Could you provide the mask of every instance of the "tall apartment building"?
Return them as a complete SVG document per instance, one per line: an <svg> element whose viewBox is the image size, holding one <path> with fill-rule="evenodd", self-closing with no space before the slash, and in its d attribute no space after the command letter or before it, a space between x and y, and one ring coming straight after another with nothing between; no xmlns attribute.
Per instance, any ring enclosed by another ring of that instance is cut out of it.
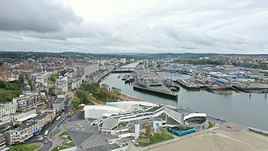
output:
<svg viewBox="0 0 268 151"><path fill-rule="evenodd" d="M11 122L11 115L15 113L16 113L17 109L17 102L18 101L14 100L11 102L0 104L0 126L5 124Z"/></svg>
<svg viewBox="0 0 268 151"><path fill-rule="evenodd" d="M0 150L3 150L6 146L6 139L4 135L5 134L0 133Z"/></svg>
<svg viewBox="0 0 268 151"><path fill-rule="evenodd" d="M68 93L68 78L66 77L60 77L60 78L56 80L56 87L59 91L60 93L64 94Z"/></svg>
<svg viewBox="0 0 268 151"><path fill-rule="evenodd" d="M66 96L64 95L58 95L56 99L54 100L52 105L53 109L56 114L61 113L64 108L66 100Z"/></svg>
<svg viewBox="0 0 268 151"><path fill-rule="evenodd" d="M43 102L43 98L44 100L43 96L42 96L38 93L31 93L23 95L22 95L18 97L13 99L13 101L17 101L17 111L23 112L33 108L36 108L37 106L42 104Z"/></svg>

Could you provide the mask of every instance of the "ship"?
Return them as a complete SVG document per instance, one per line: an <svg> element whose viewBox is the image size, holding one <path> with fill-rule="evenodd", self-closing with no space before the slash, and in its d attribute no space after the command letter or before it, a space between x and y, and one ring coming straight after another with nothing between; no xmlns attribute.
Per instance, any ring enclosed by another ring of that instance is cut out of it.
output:
<svg viewBox="0 0 268 151"><path fill-rule="evenodd" d="M133 89L136 91L138 91L149 94L154 95L165 98L173 100L176 100L177 102L178 96L178 95L170 90L161 83L157 82L153 82L145 83L144 81L136 80L133 86Z"/></svg>

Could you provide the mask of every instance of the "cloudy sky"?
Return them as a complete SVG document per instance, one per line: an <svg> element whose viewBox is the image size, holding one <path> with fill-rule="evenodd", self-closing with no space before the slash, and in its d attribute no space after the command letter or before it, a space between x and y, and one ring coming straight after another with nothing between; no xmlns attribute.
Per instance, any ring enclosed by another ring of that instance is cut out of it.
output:
<svg viewBox="0 0 268 151"><path fill-rule="evenodd" d="M54 52L69 51L100 53L125 52L143 52L147 53L156 52L171 52L175 53L186 52L203 52L226 53L268 53L268 4L267 0L166 0L30 0L0 0L0 50L21 51L50 51Z"/></svg>

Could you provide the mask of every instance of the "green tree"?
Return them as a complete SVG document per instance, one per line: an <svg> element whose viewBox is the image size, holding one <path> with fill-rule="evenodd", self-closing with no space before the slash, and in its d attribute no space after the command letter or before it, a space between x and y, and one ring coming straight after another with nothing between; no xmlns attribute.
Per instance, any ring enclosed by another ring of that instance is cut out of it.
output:
<svg viewBox="0 0 268 151"><path fill-rule="evenodd" d="M20 74L18 80L18 82L22 84L23 82L24 84L24 75Z"/></svg>
<svg viewBox="0 0 268 151"><path fill-rule="evenodd" d="M58 75L56 74L51 74L50 79L49 77L49 81L52 83L55 83L58 77Z"/></svg>
<svg viewBox="0 0 268 151"><path fill-rule="evenodd" d="M77 97L74 97L71 102L72 107L76 109L78 109L79 105L81 104L81 100Z"/></svg>

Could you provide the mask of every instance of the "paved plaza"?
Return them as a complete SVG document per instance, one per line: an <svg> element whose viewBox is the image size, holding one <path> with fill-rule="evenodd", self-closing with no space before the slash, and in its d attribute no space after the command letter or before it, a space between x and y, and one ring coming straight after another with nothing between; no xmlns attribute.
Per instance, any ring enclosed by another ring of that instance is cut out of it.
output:
<svg viewBox="0 0 268 151"><path fill-rule="evenodd" d="M210 131L208 131L199 135L188 137L184 139L162 145L160 145L154 148L151 148L150 151L161 151L165 150L172 151L184 150L191 151L243 151L268 151L268 137L248 131L244 129L244 127L236 124L230 123L226 124L222 124L220 128Z"/></svg>

